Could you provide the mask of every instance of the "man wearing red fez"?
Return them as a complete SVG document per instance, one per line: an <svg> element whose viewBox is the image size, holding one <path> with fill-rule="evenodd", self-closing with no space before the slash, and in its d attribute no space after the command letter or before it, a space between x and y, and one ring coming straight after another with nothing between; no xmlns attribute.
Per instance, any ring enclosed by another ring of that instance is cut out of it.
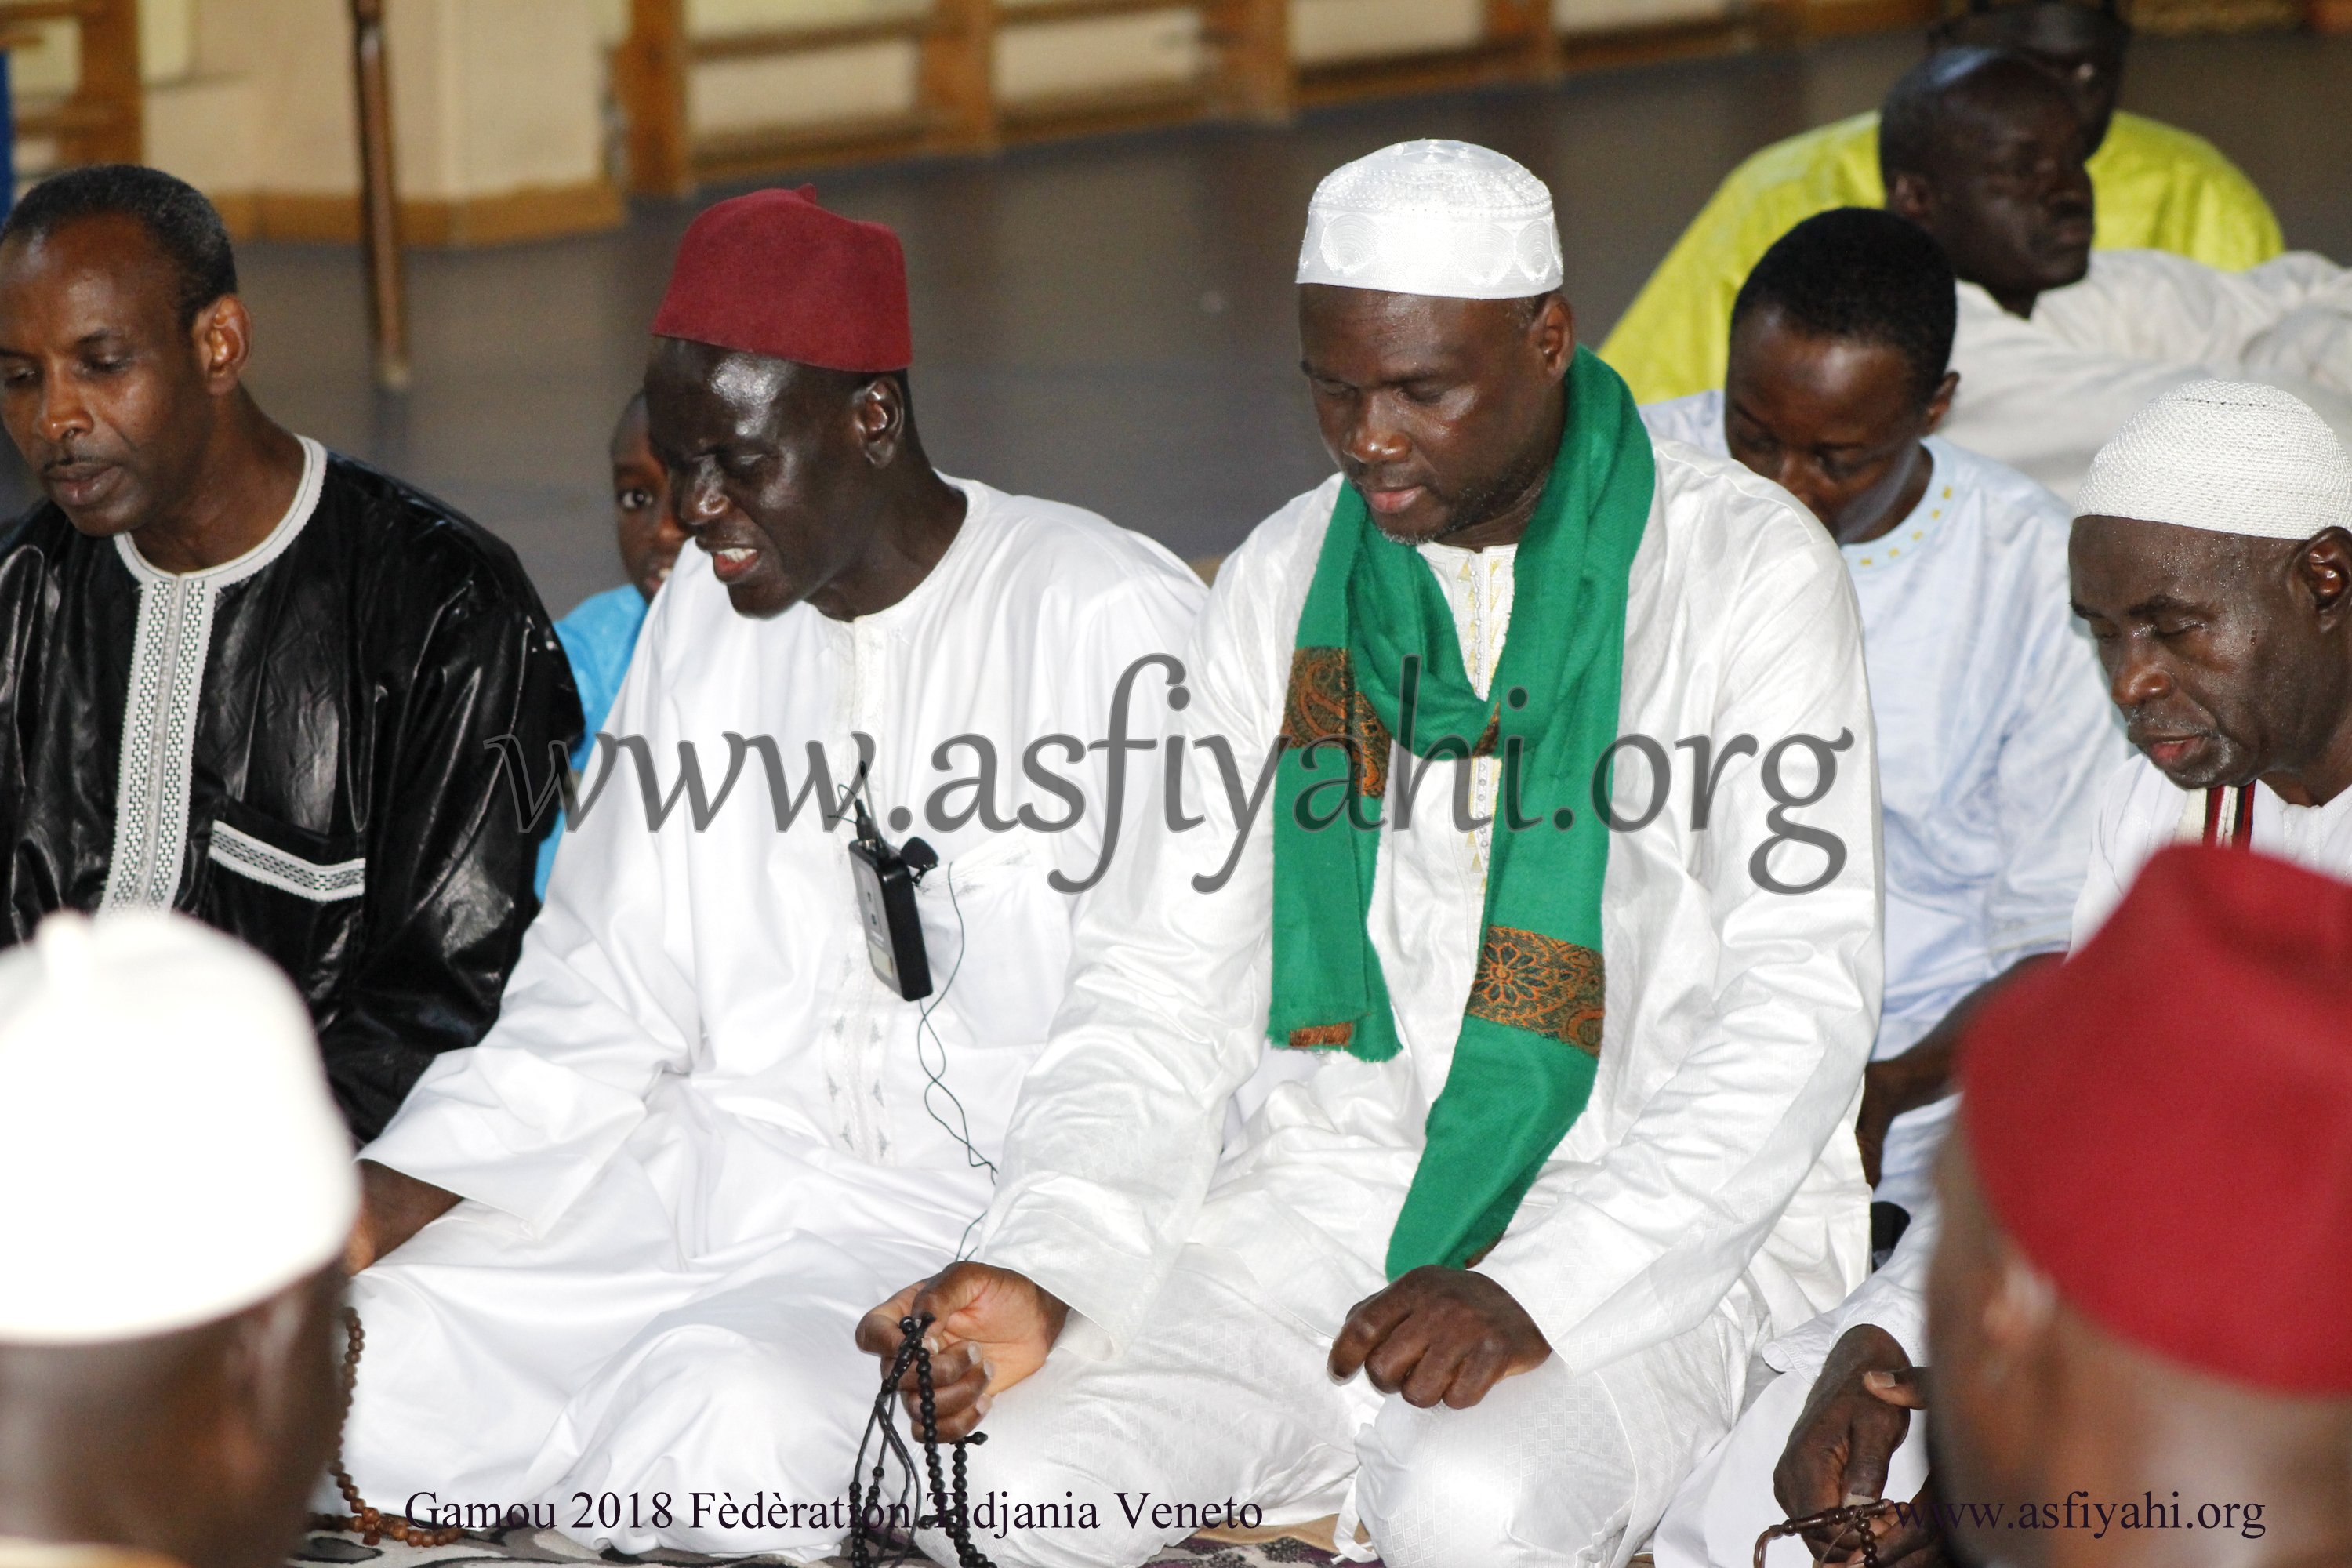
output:
<svg viewBox="0 0 2352 1568"><path fill-rule="evenodd" d="M2155 858L2099 932L2069 961L1999 998L1972 1030L1964 1064L1965 1107L1938 1175L1947 1217L1928 1284L1940 1498L1970 1559L1992 1568L2352 1563L2352 887L2260 855L2182 847Z"/></svg>
<svg viewBox="0 0 2352 1568"><path fill-rule="evenodd" d="M689 227L657 316L646 382L649 439L692 542L653 602L601 744L605 794L580 801L494 1030L422 1084L406 1111L362 1152L366 1206L352 1251L365 1350L344 1455L367 1500L437 1523L480 1498L547 1505L551 1521L590 1546L828 1556L845 1532L842 1497L876 1375L850 1331L873 1300L954 1258L987 1203L1017 1087L1063 997L1076 919L1141 810L1150 740L1184 700L1171 689L1202 589L1167 552L1089 513L937 473L914 422L905 265L894 234L824 210L807 191L767 190L715 205ZM892 925L881 873L887 867L908 920Z"/></svg>

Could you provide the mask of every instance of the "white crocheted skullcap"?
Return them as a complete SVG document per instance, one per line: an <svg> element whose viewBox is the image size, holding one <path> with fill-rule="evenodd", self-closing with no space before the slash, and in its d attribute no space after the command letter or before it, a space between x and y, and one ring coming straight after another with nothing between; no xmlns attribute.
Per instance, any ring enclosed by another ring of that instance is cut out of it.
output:
<svg viewBox="0 0 2352 1568"><path fill-rule="evenodd" d="M306 1005L275 965L229 937L183 916L152 910L100 915L51 914L29 941L0 955L0 1343L85 1343L159 1336L237 1313L318 1271L341 1255L357 1211L358 1191L350 1139L329 1090Z"/></svg>
<svg viewBox="0 0 2352 1568"><path fill-rule="evenodd" d="M2300 542L2333 527L2352 528L2352 461L2336 436L2314 410L2291 394L2265 384L2208 379L2183 385L2159 397L2136 416L2099 451L2084 480L2074 509L2075 515L2121 517L2207 531Z"/></svg>
<svg viewBox="0 0 2352 1568"><path fill-rule="evenodd" d="M1479 300L1527 298L1559 288L1564 269L1550 193L1544 184L1516 161L1484 147L1454 141L1428 140L1397 143L1339 168L1323 180L1312 198L1297 280L1408 294Z"/></svg>

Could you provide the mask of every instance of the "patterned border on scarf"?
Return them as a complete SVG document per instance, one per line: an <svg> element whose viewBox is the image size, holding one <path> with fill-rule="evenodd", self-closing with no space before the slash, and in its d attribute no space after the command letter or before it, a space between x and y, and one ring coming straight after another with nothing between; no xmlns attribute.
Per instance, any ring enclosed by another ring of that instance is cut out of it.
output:
<svg viewBox="0 0 2352 1568"><path fill-rule="evenodd" d="M1466 1011L1472 1016L1550 1037L1598 1058L1604 1012L1604 964L1600 952L1528 931L1490 925L1485 934Z"/></svg>
<svg viewBox="0 0 2352 1568"><path fill-rule="evenodd" d="M1376 800L1384 796L1393 739L1353 679L1347 648L1302 647L1294 648L1280 739L1281 745L1301 747L1335 739L1346 745L1356 791L1363 798Z"/></svg>

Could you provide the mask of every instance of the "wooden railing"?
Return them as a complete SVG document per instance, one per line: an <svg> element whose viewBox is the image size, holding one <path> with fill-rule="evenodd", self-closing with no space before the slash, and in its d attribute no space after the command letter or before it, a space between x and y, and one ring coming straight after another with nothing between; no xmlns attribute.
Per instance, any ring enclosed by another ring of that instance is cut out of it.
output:
<svg viewBox="0 0 2352 1568"><path fill-rule="evenodd" d="M1839 0L1733 0L1724 17L1593 33L1557 29L1549 0L1483 0L1482 34L1469 46L1436 52L1306 64L1292 58L1289 0L938 0L902 17L693 38L686 26L686 0L632 0L631 31L614 56L614 85L627 122L632 186L642 194L678 195L704 181L836 162L931 153L981 153L1010 141L1215 117L1283 120L1299 107L1367 96L1498 81L1550 79L1564 71L1636 59L1736 49L1811 30L1811 13ZM694 71L713 62L820 58L826 52L891 41L910 44L919 54L912 103L886 114L742 130L695 132L688 109ZM1202 68L1192 79L1005 100L996 93L996 50L1022 29L1056 23L1190 10L1198 16ZM1862 9L1916 6L1923 0L1862 0Z"/></svg>
<svg viewBox="0 0 2352 1568"><path fill-rule="evenodd" d="M136 0L0 0L0 37L13 47L40 24L70 19L79 30L79 71L76 89L60 102L17 109L15 132L20 143L28 139L54 139L58 164L141 161L143 154L142 100Z"/></svg>

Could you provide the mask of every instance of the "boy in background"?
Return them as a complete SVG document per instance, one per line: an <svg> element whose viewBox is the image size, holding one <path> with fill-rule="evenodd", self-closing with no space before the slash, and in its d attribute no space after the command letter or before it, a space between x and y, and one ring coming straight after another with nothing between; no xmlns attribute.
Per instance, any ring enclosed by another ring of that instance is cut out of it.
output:
<svg viewBox="0 0 2352 1568"><path fill-rule="evenodd" d="M629 582L585 599L554 626L571 664L582 707L584 729L569 759L574 771L585 768L593 752L594 740L621 686L651 599L669 574L686 538L668 500L664 472L649 447L645 395L641 389L626 404L613 432L610 447L618 544ZM563 826L561 816L541 848L536 875L536 889L542 900Z"/></svg>

